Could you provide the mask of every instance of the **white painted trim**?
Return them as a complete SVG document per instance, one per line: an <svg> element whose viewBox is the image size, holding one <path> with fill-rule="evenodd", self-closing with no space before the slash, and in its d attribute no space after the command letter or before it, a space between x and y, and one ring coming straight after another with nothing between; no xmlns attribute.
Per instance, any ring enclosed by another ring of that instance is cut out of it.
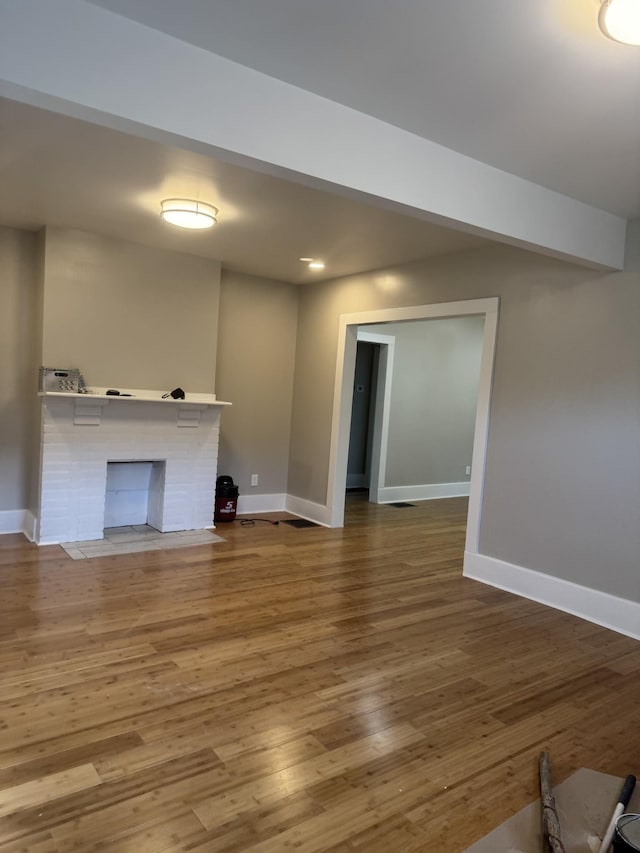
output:
<svg viewBox="0 0 640 853"><path fill-rule="evenodd" d="M484 555L466 551L464 558L464 576L507 591L576 616L630 637L640 640L640 603L621 598L550 575L529 569Z"/></svg>
<svg viewBox="0 0 640 853"><path fill-rule="evenodd" d="M380 502L380 488L384 485L386 468L393 379L393 370L395 354L395 336L370 332L365 329L357 329L357 340L381 345L378 368L372 441L371 468L369 485L370 497L375 502Z"/></svg>
<svg viewBox="0 0 640 853"><path fill-rule="evenodd" d="M273 512L285 510L287 497L285 493L279 494L257 494L241 495L238 497L237 510L237 514L250 514L258 512Z"/></svg>
<svg viewBox="0 0 640 853"><path fill-rule="evenodd" d="M355 373L355 364L357 345L357 325L344 322L345 314L340 319L335 377L334 381L333 406L327 491L327 506L331 527L342 527L344 523L344 494L346 490L346 479L352 407L352 390Z"/></svg>
<svg viewBox="0 0 640 853"><path fill-rule="evenodd" d="M472 455L468 513L465 544L466 550L477 553L479 549L480 525L485 478L486 456L489 429L490 407L493 377L497 331L499 299L485 300L491 304L487 305L484 315L483 343L482 348Z"/></svg>
<svg viewBox="0 0 640 853"><path fill-rule="evenodd" d="M382 504L403 501L419 501L455 497L468 496L470 491L470 481L462 481L464 482L450 483L422 484L418 485L382 487L378 492L379 499L375 502Z"/></svg>
<svg viewBox="0 0 640 853"><path fill-rule="evenodd" d="M6 510L0 512L0 534L23 533L25 529L26 521L26 510Z"/></svg>
<svg viewBox="0 0 640 853"><path fill-rule="evenodd" d="M36 533L38 522L37 516L32 513L30 509L19 509L6 512L0 512L0 534L7 533L23 533L31 543L36 541ZM10 524L10 516L21 519L19 525L15 523ZM36 544L49 545L57 545L57 542L44 542Z"/></svg>
<svg viewBox="0 0 640 853"><path fill-rule="evenodd" d="M313 521L322 526L331 527L330 519L329 508L323 505L317 504L299 497L291 495L287 495L286 500L286 511L305 519Z"/></svg>
<svg viewBox="0 0 640 853"><path fill-rule="evenodd" d="M481 512L485 473L486 457L499 302L498 296L480 299L376 310L341 315L339 324L330 451L327 502L329 524L333 527L342 527L344 523L344 502L353 386L358 329L358 325L460 316L483 315L485 319L472 459L466 541L466 549L471 552L478 551Z"/></svg>
<svg viewBox="0 0 640 853"><path fill-rule="evenodd" d="M32 542L36 542L37 519L33 512L26 510L25 513L25 518L23 530L24 535Z"/></svg>
<svg viewBox="0 0 640 853"><path fill-rule="evenodd" d="M29 541L35 541L35 531L36 519L33 513L29 510L24 510L14 510L0 511L0 535L17 533L21 533L25 535Z"/></svg>

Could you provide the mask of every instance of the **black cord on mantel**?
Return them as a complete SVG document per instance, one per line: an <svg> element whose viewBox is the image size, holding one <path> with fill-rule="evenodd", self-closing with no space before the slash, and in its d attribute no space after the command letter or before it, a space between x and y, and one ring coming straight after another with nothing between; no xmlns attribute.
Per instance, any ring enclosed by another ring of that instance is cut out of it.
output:
<svg viewBox="0 0 640 853"><path fill-rule="evenodd" d="M242 518L240 521L241 526L254 526L256 522L264 522L273 525L279 525L279 521L263 518L254 518L248 519Z"/></svg>

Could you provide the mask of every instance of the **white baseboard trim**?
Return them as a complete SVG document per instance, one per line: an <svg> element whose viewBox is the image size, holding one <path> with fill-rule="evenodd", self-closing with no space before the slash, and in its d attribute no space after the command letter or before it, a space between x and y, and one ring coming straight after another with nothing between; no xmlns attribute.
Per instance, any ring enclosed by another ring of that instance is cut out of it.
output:
<svg viewBox="0 0 640 853"><path fill-rule="evenodd" d="M6 511L0 511L0 534L23 533L25 527L27 510L8 510Z"/></svg>
<svg viewBox="0 0 640 853"><path fill-rule="evenodd" d="M465 551L463 575L576 616L635 639L640 639L640 603L618 597L565 580L487 556Z"/></svg>
<svg viewBox="0 0 640 853"><path fill-rule="evenodd" d="M464 481L456 483L425 484L419 485L382 487L378 491L378 503L386 503L406 501L415 501L464 496L470 496L470 481Z"/></svg>
<svg viewBox="0 0 640 853"><path fill-rule="evenodd" d="M269 494L241 495L238 497L237 510L238 514L251 514L259 512L272 512L285 510L287 496L284 494Z"/></svg>
<svg viewBox="0 0 640 853"><path fill-rule="evenodd" d="M0 511L0 534L22 533L32 542L35 538L35 529L36 519L32 512L28 510L11 510L7 511Z"/></svg>
<svg viewBox="0 0 640 853"><path fill-rule="evenodd" d="M36 542L37 517L29 510L25 510L25 517L23 531L24 535L32 542Z"/></svg>
<svg viewBox="0 0 640 853"><path fill-rule="evenodd" d="M316 523L322 526L331 527L331 522L330 511L327 506L314 503L310 501L291 495L287 495L285 508L288 512Z"/></svg>

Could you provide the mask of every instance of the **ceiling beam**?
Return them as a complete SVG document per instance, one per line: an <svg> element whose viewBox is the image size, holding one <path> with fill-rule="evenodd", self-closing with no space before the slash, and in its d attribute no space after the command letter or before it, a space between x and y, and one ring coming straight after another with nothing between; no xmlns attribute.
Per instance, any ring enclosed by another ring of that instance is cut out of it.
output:
<svg viewBox="0 0 640 853"><path fill-rule="evenodd" d="M80 0L0 0L0 95L149 138L213 155L245 166L359 198L444 225L594 267L620 270L624 263L626 222L621 218L492 167L362 113L260 73Z"/></svg>

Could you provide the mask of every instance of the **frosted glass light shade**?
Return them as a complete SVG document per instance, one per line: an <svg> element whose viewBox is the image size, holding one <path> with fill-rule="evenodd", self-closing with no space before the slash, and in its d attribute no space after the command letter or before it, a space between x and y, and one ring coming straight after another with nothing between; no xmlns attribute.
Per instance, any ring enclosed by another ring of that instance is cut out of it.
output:
<svg viewBox="0 0 640 853"><path fill-rule="evenodd" d="M209 228L216 224L218 209L211 205L200 201L174 198L161 201L161 216L163 220L179 227L190 229L204 229Z"/></svg>
<svg viewBox="0 0 640 853"><path fill-rule="evenodd" d="M603 32L612 39L624 43L634 45L640 45L640 0L604 0L599 12L599 25Z"/></svg>

